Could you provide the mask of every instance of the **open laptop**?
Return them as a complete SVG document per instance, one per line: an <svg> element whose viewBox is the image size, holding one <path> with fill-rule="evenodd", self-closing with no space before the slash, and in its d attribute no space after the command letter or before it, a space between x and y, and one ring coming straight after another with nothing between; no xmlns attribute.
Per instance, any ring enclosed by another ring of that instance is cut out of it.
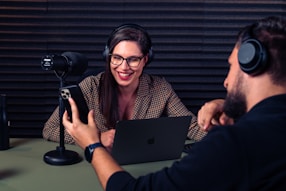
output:
<svg viewBox="0 0 286 191"><path fill-rule="evenodd" d="M148 119L134 120L128 120L118 121L116 125L116 130L112 152L111 153L115 160L121 165L140 163L156 161L168 160L180 158L182 153L187 135L188 129L190 125L192 116L183 116L181 117L165 117Z"/></svg>

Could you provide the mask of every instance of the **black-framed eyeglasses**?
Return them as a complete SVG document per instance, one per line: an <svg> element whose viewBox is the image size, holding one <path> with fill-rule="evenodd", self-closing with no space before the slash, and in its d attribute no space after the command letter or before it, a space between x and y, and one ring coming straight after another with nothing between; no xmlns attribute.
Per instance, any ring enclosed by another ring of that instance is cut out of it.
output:
<svg viewBox="0 0 286 191"><path fill-rule="evenodd" d="M138 67L140 63L140 62L144 56L139 57L137 56L132 56L125 58L122 57L122 56L115 54L110 54L111 62L112 64L118 66L122 64L125 59L129 67Z"/></svg>

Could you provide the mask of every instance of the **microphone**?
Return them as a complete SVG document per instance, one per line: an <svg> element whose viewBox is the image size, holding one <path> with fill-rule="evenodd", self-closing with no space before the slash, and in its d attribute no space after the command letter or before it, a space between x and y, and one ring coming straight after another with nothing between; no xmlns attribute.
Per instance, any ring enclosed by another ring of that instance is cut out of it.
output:
<svg viewBox="0 0 286 191"><path fill-rule="evenodd" d="M60 55L47 55L42 58L41 62L41 66L43 70L53 70L60 81L60 88L62 88L65 82L65 78L70 74L75 75L82 75L86 69L88 65L88 60L83 54L75 52L65 52ZM59 146L56 147L56 150L53 150L46 153L43 158L46 163L53 165L68 165L76 163L82 160L78 153L70 150L66 150L64 144L64 128L62 122L62 118L64 111L64 105L63 100L59 94L59 122L60 126L59 131L60 135Z"/></svg>
<svg viewBox="0 0 286 191"><path fill-rule="evenodd" d="M41 63L43 70L53 70L68 73L72 75L81 75L87 68L88 64L88 60L83 54L76 52L65 52L60 55L47 55L42 58Z"/></svg>

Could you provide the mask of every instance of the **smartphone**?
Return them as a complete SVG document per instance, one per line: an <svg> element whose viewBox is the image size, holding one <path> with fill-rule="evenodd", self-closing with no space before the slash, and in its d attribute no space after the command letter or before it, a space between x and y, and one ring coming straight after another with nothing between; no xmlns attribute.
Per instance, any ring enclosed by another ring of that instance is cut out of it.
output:
<svg viewBox="0 0 286 191"><path fill-rule="evenodd" d="M69 103L68 98L72 97L77 106L79 113L79 117L82 122L86 124L88 123L88 114L89 110L85 100L82 92L79 86L77 85L69 85L71 86L67 86L60 88L60 95L63 101L64 106L67 111L69 116L72 122L72 116L71 107Z"/></svg>

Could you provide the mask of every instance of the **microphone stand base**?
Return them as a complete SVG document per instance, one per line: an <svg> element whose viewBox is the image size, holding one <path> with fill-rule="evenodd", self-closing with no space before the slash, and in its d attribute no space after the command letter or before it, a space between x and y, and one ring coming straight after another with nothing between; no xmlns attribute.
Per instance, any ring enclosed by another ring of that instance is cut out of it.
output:
<svg viewBox="0 0 286 191"><path fill-rule="evenodd" d="M69 165L77 163L83 160L82 159L76 152L68 150L65 150L64 147L57 147L57 149L52 151L47 152L44 156L44 160L47 164L54 165Z"/></svg>

